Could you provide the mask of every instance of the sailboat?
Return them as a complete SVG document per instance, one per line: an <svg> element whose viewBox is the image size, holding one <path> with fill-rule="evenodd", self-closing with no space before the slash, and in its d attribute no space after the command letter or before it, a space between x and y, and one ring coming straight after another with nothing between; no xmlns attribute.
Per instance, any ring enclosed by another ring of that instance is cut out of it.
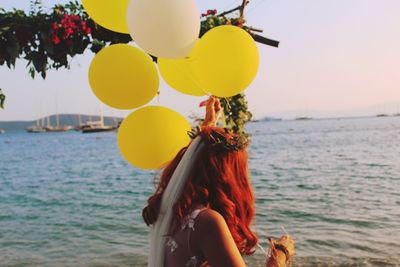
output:
<svg viewBox="0 0 400 267"><path fill-rule="evenodd" d="M101 107L101 111L100 120L98 121L91 121L91 120L84 125L81 126L81 129L82 133L89 133L104 132L113 131L117 129L117 127L113 126L108 126L104 124L104 119L103 110Z"/></svg>
<svg viewBox="0 0 400 267"><path fill-rule="evenodd" d="M83 123L82 122L81 114L78 114L77 117L78 124L74 127L74 130L77 131L81 131L82 129L82 128L87 124Z"/></svg>
<svg viewBox="0 0 400 267"><path fill-rule="evenodd" d="M51 118L47 117L47 126L45 128L47 132L65 132L71 130L71 126L60 126L59 114L57 112L56 117L56 126L51 126L50 119Z"/></svg>
<svg viewBox="0 0 400 267"><path fill-rule="evenodd" d="M36 120L36 125L31 126L26 128L26 131L29 133L42 133L46 132L46 128L44 127L44 123L41 121L45 120L43 118L41 119Z"/></svg>

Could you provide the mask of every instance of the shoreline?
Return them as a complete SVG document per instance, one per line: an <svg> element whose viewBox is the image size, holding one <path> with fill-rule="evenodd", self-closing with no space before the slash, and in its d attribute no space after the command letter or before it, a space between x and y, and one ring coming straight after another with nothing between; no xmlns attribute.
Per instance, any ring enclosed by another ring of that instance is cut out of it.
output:
<svg viewBox="0 0 400 267"><path fill-rule="evenodd" d="M90 258L84 257L71 260L57 260L28 258L26 259L6 259L8 258L0 255L0 260L5 267L22 266L30 267L31 266L64 267L70 266L89 267L113 266L118 267L126 266L137 267L147 267L147 257L142 255L135 255L127 253L126 254L119 253L102 258L96 257ZM293 266L300 267L356 267L363 266L386 267L399 266L400 262L400 259L392 258L354 258L342 260L338 260L337 258L325 257L307 257L295 256L293 259ZM265 267L265 260L262 255L244 256L247 267Z"/></svg>

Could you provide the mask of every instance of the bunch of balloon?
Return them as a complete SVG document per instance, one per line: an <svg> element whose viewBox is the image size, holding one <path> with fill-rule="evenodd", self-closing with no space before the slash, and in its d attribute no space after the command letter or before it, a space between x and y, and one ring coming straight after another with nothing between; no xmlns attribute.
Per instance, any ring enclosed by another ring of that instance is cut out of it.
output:
<svg viewBox="0 0 400 267"><path fill-rule="evenodd" d="M173 57L177 58L187 56L192 49L198 37L200 25L199 15L194 1L172 0L165 1L143 0L121 0L113 1L83 0L83 5L91 18L100 25L110 30L123 33L133 33L134 39L140 48L126 44L115 44L101 50L93 59L89 69L89 84L94 94L105 104L114 108L126 110L137 109L124 119L119 129L118 136L118 143L120 151L124 158L134 166L145 169L156 169L161 168L176 155L181 148L188 144L189 140L187 133L190 129L190 124L182 115L168 108L157 106L142 107L151 101L157 94L159 87L159 78L156 66L149 54L157 56ZM151 12L158 17L158 21L148 20ZM167 12L166 8L171 8L172 12ZM161 10L158 15L153 13ZM159 23L162 19L163 23Z"/></svg>
<svg viewBox="0 0 400 267"><path fill-rule="evenodd" d="M230 25L219 26L209 30L200 40L200 15L194 0L121 0L113 1L83 0L83 4L90 16L99 24L111 30L123 33L129 33L134 41L141 49L130 45L122 44L112 45L100 51L93 60L89 72L89 81L94 94L104 103L117 109L132 109L141 107L151 101L157 93L159 85L159 75L150 55L157 57L161 75L172 88L182 93L194 96L211 95L222 97L229 97L243 92L255 78L259 63L258 51L252 36L242 28ZM118 137L119 148L125 159L135 166L145 169L159 168L172 159L181 148L187 144L189 140L186 133L189 129L189 124L183 116L169 109L162 107L151 106L138 109L129 115L120 126Z"/></svg>

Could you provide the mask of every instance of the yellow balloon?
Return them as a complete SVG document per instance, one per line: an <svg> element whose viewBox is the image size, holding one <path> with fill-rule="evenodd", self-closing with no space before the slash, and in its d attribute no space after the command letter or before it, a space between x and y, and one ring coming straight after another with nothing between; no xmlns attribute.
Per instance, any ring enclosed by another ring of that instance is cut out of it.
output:
<svg viewBox="0 0 400 267"><path fill-rule="evenodd" d="M229 25L225 25L216 27L207 32L199 41L194 49L190 63L193 74L197 83L206 91L214 95L221 97L229 97L240 93L246 89L254 79L257 73L259 64L259 56L257 47L254 40L249 33L238 27Z"/></svg>
<svg viewBox="0 0 400 267"><path fill-rule="evenodd" d="M159 78L157 70L150 56L137 48L126 44L116 44L103 49L96 55L91 64L89 71L89 83L94 93L101 101L110 106L119 109L131 109L139 107L151 101L158 92L159 84Z"/></svg>
<svg viewBox="0 0 400 267"><path fill-rule="evenodd" d="M158 169L163 167L176 156L177 152L189 143L189 138L186 132L190 130L190 125L184 117L175 111L161 106L147 106L131 113L122 123L118 132L118 145L121 153L128 162L137 167L144 169Z"/></svg>
<svg viewBox="0 0 400 267"><path fill-rule="evenodd" d="M93 20L97 23L103 27L116 32L124 33L128 33L128 30L126 16L129 0L82 0L82 3L86 11Z"/></svg>
<svg viewBox="0 0 400 267"><path fill-rule="evenodd" d="M158 64L161 75L166 82L174 89L182 93L195 96L202 96L206 94L201 88L195 81L192 73L190 69L189 61L187 58L181 59L174 59L158 58Z"/></svg>

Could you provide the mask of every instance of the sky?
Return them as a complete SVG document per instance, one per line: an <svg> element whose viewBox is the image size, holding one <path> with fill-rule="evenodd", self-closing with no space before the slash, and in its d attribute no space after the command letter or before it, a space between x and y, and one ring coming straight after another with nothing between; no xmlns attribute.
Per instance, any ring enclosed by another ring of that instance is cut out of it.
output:
<svg viewBox="0 0 400 267"><path fill-rule="evenodd" d="M270 115L292 114L301 116L316 111L332 114L354 115L355 110L361 110L365 107L376 107L376 112L395 112L400 105L400 29L400 0L342 0L328 1L306 0L251 0L245 14L249 25L265 30L262 35L281 42L279 49L259 44L260 66L256 79L245 92L248 98L250 109L257 118ZM19 60L15 69L11 70L4 66L0 67L0 86L7 95L6 110L0 110L0 121L19 120L29 120L56 113L71 113L98 114L102 108L106 115L125 116L132 111L121 111L102 106L89 88L87 73L93 54L90 52L74 58L70 70L49 71L46 81L39 77L33 80L29 77L24 60ZM197 104L205 98L187 96L174 91L162 82L160 87L161 95L149 103L170 107L187 116L192 113L202 114ZM211 0L197 1L200 11L215 8L219 11L227 10L240 4L240 0L215 1ZM29 0L0 0L0 7L7 9L16 8L29 9ZM49 8L55 4L68 2L44 0L44 5Z"/></svg>

